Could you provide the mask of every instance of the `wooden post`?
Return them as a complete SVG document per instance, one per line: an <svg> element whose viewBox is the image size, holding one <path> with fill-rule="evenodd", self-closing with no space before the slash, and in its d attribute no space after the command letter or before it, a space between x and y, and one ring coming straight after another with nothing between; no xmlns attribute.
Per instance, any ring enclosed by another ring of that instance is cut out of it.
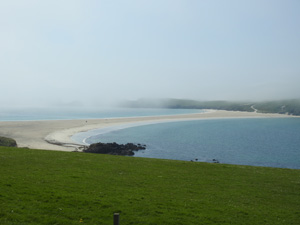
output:
<svg viewBox="0 0 300 225"><path fill-rule="evenodd" d="M119 213L114 213L114 221L113 225L119 225Z"/></svg>

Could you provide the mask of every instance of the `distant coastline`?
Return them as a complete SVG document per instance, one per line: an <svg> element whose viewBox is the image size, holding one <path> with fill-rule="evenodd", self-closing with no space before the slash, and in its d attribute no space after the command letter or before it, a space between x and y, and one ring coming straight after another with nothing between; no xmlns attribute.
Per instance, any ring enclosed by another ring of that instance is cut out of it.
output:
<svg viewBox="0 0 300 225"><path fill-rule="evenodd" d="M300 115L300 99L275 100L271 101L201 101L185 99L141 99L133 101L125 101L119 104L124 107L139 108L161 108L184 109L213 109L217 110L238 111L250 112L267 113L274 113L292 115Z"/></svg>

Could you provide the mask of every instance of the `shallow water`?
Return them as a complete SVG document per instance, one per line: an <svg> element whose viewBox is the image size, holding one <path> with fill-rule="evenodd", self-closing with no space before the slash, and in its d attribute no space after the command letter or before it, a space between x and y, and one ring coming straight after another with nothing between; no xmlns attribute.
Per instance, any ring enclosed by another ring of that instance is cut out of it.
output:
<svg viewBox="0 0 300 225"><path fill-rule="evenodd" d="M89 143L100 142L110 142L125 143L129 142L147 144L147 150L136 152L135 157L142 157L184 160L196 160L204 162L212 162L214 158L221 163L262 166L300 169L300 118L255 118L253 119L217 119L151 124L122 129L115 128L110 130L98 130L103 134L97 135L95 130L93 136L85 140Z"/></svg>
<svg viewBox="0 0 300 225"><path fill-rule="evenodd" d="M55 108L43 109L39 108L39 109L5 109L0 110L0 121L23 121L30 120L28 121L37 120L62 120L81 119L104 118L134 117L148 116L171 115L198 113L204 112L204 110L190 109L144 109L122 108L114 108L84 109L65 109Z"/></svg>

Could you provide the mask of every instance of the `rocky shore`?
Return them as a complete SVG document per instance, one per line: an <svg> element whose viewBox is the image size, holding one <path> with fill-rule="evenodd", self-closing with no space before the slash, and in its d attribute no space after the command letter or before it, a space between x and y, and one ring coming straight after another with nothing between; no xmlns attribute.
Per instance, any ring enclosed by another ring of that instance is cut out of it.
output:
<svg viewBox="0 0 300 225"><path fill-rule="evenodd" d="M90 153L108 154L115 155L121 155L132 156L134 155L134 151L143 150L145 150L147 145L129 143L125 144L118 144L114 142L112 143L104 143L98 142L100 143L96 143L92 144L85 149L84 148L83 152Z"/></svg>

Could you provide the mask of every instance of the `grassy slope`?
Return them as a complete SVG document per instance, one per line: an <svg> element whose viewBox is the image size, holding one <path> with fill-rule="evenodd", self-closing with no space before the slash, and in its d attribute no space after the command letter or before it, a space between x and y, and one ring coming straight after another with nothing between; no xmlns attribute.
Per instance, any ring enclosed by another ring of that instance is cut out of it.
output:
<svg viewBox="0 0 300 225"><path fill-rule="evenodd" d="M280 113L285 114L285 113L293 115L300 115L300 99L288 100L269 101L261 102L245 102L223 101L201 101L181 99L165 99L155 100L142 99L135 101L130 101L123 103L123 106L129 107L144 108L167 108L190 109L217 109L235 111L248 111L250 112L255 111L250 107L253 106L260 112L265 113Z"/></svg>
<svg viewBox="0 0 300 225"><path fill-rule="evenodd" d="M294 115L300 115L300 102L299 98L298 100L291 100L273 101L256 103L254 108L257 108L259 112L266 113L272 112L279 113L286 113Z"/></svg>
<svg viewBox="0 0 300 225"><path fill-rule="evenodd" d="M0 224L112 224L112 216L114 212L121 212L121 224L250 224L299 224L300 218L300 170L227 165L127 157L104 155L35 150L0 147Z"/></svg>

